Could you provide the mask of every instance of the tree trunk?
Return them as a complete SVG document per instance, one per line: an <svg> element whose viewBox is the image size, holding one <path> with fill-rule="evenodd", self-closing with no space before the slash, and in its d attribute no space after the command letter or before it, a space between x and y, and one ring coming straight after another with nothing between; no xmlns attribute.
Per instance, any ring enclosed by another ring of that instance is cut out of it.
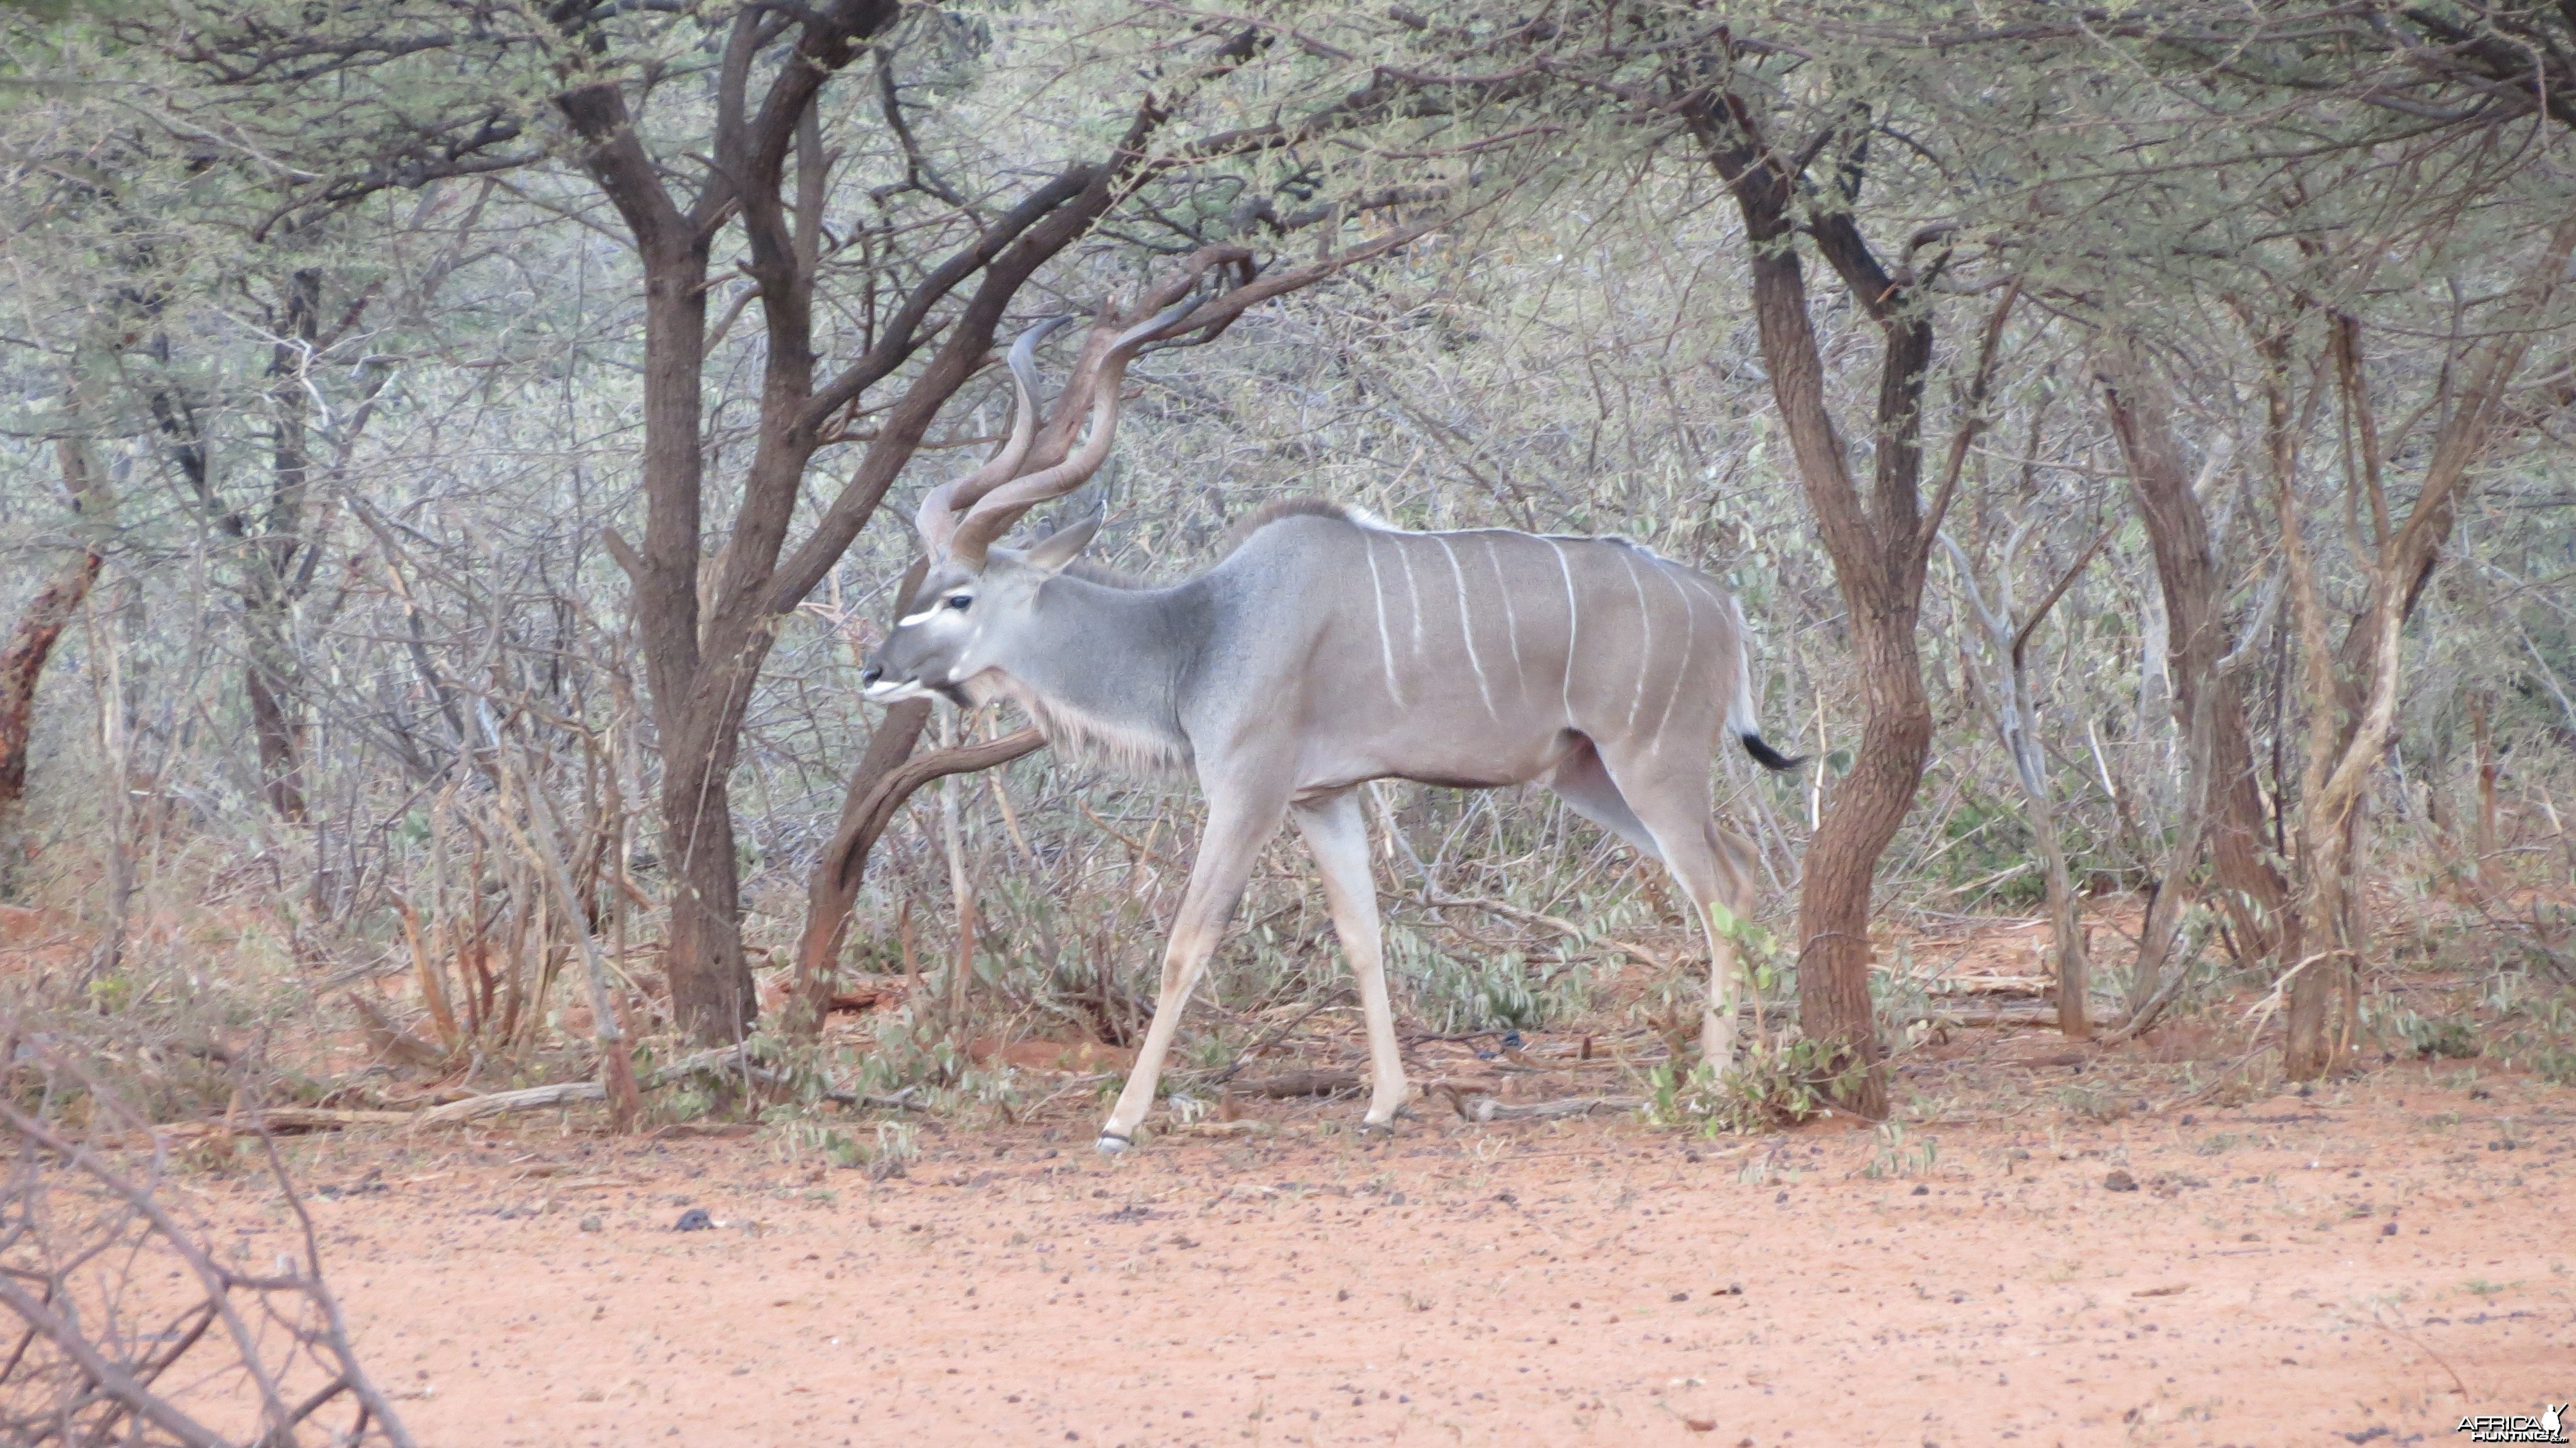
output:
<svg viewBox="0 0 2576 1448"><path fill-rule="evenodd" d="M2535 333L2521 328L2491 336L2458 368L2465 375L2426 456L2422 481L2402 523L2392 523L2382 477L2385 464L2364 369L2358 320L2337 315L2330 331L2338 386L2353 449L2343 466L2345 487L2366 494L2378 534L2364 560L2369 602L2334 654L2327 651L2324 604L2302 530L2295 452L2275 441L2275 484L2286 560L2307 664L2308 759L2299 815L2300 918L2306 953L2291 963L2284 1069L2293 1081L2320 1079L2343 1067L2357 1044L2360 970L2368 944L2361 869L2366 860L2368 787L2395 734L2402 684L2401 634L2447 542L2472 467L2485 452L2503 419L2507 393ZM2576 220L2560 222L2519 286L2522 315L2544 317L2576 246ZM2269 403L2276 420L2286 412L2285 343L2275 343Z"/></svg>
<svg viewBox="0 0 2576 1448"><path fill-rule="evenodd" d="M739 933L739 886L728 789L735 739L723 716L739 717L736 701L710 695L700 656L699 582L703 461L701 431L707 244L705 232L673 226L639 233L646 289L642 486L648 511L641 554L629 566L646 677L664 762L661 796L662 853L670 894L664 965L674 1017L686 1035L704 1045L740 1040L757 1004ZM611 85L606 90L623 128L623 107ZM632 144L632 130L619 130L619 145Z"/></svg>
<svg viewBox="0 0 2576 1448"><path fill-rule="evenodd" d="M945 777L993 768L1034 752L1046 742L1035 728L1024 728L1001 738L907 757L929 716L929 700L893 705L854 774L834 842L819 859L809 882L807 916L800 941L794 995L798 1003L797 1031L818 1029L833 992L835 964L871 849L908 798L923 785Z"/></svg>
<svg viewBox="0 0 2576 1448"><path fill-rule="evenodd" d="M2174 405L2162 384L2121 338L2112 338L2097 353L2106 413L2122 452L2155 559L2166 615L2174 718L2185 730L2204 699L2208 712L2209 815L2205 828L2217 897L2247 964L2268 961L2287 943L2295 945L2296 922L2285 913L2288 885L2264 847L2264 804L2254 764L2241 683L2218 665L2235 647L2223 610L2223 575L2215 557L2208 521L2170 421ZM2181 889L2179 879L2160 882L2160 889ZM2197 781L2185 785L2195 795L2205 794ZM2213 451L2212 468L2226 456Z"/></svg>
<svg viewBox="0 0 2576 1448"><path fill-rule="evenodd" d="M753 984L741 939L738 865L727 781L722 770L704 765L671 771L667 766L662 799L664 856L670 893L665 965L674 1017L691 1038L705 1045L741 1039L755 1015Z"/></svg>
<svg viewBox="0 0 2576 1448"><path fill-rule="evenodd" d="M1933 729L1912 634L1914 610L1910 607L1854 629L1867 716L1854 769L1840 784L1806 856L1798 916L1801 1024L1807 1036L1838 1044L1843 1065L1862 1071L1843 1104L1872 1120L1885 1117L1887 1106L1883 1059L1869 993L1871 895L1876 863L1911 808Z"/></svg>
<svg viewBox="0 0 2576 1448"><path fill-rule="evenodd" d="M287 607L255 583L244 617L247 655L242 676L256 745L262 797L281 820L300 824L308 818L302 782L302 731L294 694L293 646L287 636Z"/></svg>
<svg viewBox="0 0 2576 1448"><path fill-rule="evenodd" d="M56 442L57 464L91 541L64 563L31 600L0 645L0 881L5 881L17 866L17 822L25 794L37 685L64 630L83 606L104 564L104 535L113 522L112 497L84 442L66 437Z"/></svg>
<svg viewBox="0 0 2576 1448"><path fill-rule="evenodd" d="M2046 891L2054 935L2060 1031L2066 1038L2080 1040L2092 1035L2088 1014L2089 969L2079 905L2053 803L2044 777L2037 788L2026 791L2032 825L2043 860Z"/></svg>
<svg viewBox="0 0 2576 1448"><path fill-rule="evenodd" d="M1868 986L1870 905L1876 864L1912 806L1934 729L1915 637L1929 538L1919 495L1921 406L1933 344L1929 298L1918 294L1911 270L1886 271L1846 211L1817 214L1807 228L1861 310L1878 323L1884 340L1876 421L1875 472L1868 502L1857 489L1825 395L1823 363L1811 321L1791 211L1800 181L1787 158L1761 138L1750 109L1734 95L1716 94L1689 104L1685 118L1744 215L1753 300L1762 351L1800 478L1844 599L1866 716L1860 746L1808 848L1797 926L1801 1027L1808 1038L1827 1044L1839 1100L1856 1114L1883 1119L1887 1109L1885 1070ZM2003 313L1997 311L1959 450L1973 430ZM1836 182L1856 202L1860 176L1855 162Z"/></svg>
<svg viewBox="0 0 2576 1448"><path fill-rule="evenodd" d="M12 840L27 781L35 692L41 675L64 629L77 613L101 570L104 555L94 549L85 549L63 565L28 604L0 646L0 844Z"/></svg>
<svg viewBox="0 0 2576 1448"><path fill-rule="evenodd" d="M255 521L241 513L231 520L246 554L244 687L250 709L263 795L279 819L298 824L307 820L304 773L305 730L301 704L295 613L318 563L322 539L308 536L312 467L310 427L311 400L305 375L321 339L321 271L305 267L289 275L271 359L271 482L264 515Z"/></svg>

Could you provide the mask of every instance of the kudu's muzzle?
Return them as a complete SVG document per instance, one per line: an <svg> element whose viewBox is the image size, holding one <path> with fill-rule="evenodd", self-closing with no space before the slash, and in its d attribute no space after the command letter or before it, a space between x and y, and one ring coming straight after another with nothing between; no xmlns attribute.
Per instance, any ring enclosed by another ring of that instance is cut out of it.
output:
<svg viewBox="0 0 2576 1448"><path fill-rule="evenodd" d="M921 688L914 671L889 658L894 642L891 638L870 653L861 671L864 698L877 702L891 702L917 694Z"/></svg>
<svg viewBox="0 0 2576 1448"><path fill-rule="evenodd" d="M888 704L934 692L945 692L944 668L912 639L907 637L908 630L898 627L868 657L860 673L864 698L872 702Z"/></svg>

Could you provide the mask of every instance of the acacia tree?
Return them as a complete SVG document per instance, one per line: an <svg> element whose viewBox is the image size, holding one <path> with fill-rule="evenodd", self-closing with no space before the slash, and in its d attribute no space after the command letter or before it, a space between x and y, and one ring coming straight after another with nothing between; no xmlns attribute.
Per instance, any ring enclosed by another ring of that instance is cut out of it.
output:
<svg viewBox="0 0 2576 1448"><path fill-rule="evenodd" d="M1923 405L1936 342L1931 284L1948 259L1937 235L1916 234L1891 268L1864 237L1854 215L1867 170L1869 130L1835 123L1794 147L1768 135L1773 110L1730 47L1713 82L1678 75L1673 103L1735 200L1743 220L1754 312L1775 401L1845 604L1864 706L1864 732L1853 765L1811 841L1802 874L1797 932L1802 1030L1863 1070L1846 1098L1856 1112L1878 1118L1888 1109L1868 988L1870 904L1877 862L1913 804L1934 731L1915 637L1927 564L1968 448L1982 424L1984 395L2014 293L1993 308L1944 476L1928 508L1921 497ZM1852 303L1882 334L1871 487L1864 497L1826 395L1825 376L1798 244L1803 233L1840 279ZM1832 178L1819 183L1809 167L1842 139Z"/></svg>
<svg viewBox="0 0 2576 1448"><path fill-rule="evenodd" d="M2333 530L2311 527L2303 485L2301 413L2292 364L2299 338L2283 330L2260 337L2269 467L2301 663L2298 685L2307 719L2296 823L2298 957L2287 965L2285 1070L2293 1080L2316 1080L2344 1066L2358 1047L2361 971L2370 940L2360 887L2371 781L2391 747L2403 685L2402 635L2447 545L2473 471L2512 419L2511 389L2539 333L2545 332L2576 241L2576 220L2561 220L2505 294L2515 303L2510 321L2463 349L2408 424L2431 424L2421 444L2381 421L2383 385L2374 385L2364 352L2365 324L2351 312L2336 312L2309 329L2320 365L2304 369L2340 416L2333 472L2343 491L2347 544L2362 600L2337 641L2316 552ZM2389 475L2411 463L2420 469L2410 503L2392 503Z"/></svg>
<svg viewBox="0 0 2576 1448"><path fill-rule="evenodd" d="M647 304L643 489L648 511L641 549L610 543L631 578L662 746L662 818L675 883L668 954L674 1005L684 1026L703 1039L738 1036L754 1008L741 947L728 785L752 682L783 617L823 580L918 449L939 409L980 369L1011 302L1039 270L1157 176L1334 130L1377 107L1358 96L1292 127L1274 123L1161 148L1158 135L1194 91L1234 71L1258 50L1249 31L1224 40L1175 79L1169 96L1148 91L1107 153L1067 165L927 270L854 363L820 374L814 310L828 165L815 106L824 84L896 23L899 6L849 3L793 19L758 5L736 15L724 49L710 164L684 209L642 141L619 82L599 79L563 92L555 102L585 144L580 161L632 231L642 263ZM738 214L766 333L757 440L730 530L701 610L701 373L706 364L706 280L714 235ZM879 416L859 464L800 541L788 537L808 465L862 408ZM1401 239L1380 238L1332 261L1238 289L1232 310L1304 284ZM870 395L933 339L935 308L974 281L928 361L885 399ZM796 38L754 105L754 66L787 34ZM881 88L888 129L903 126L892 83ZM1224 258L1250 270L1250 253Z"/></svg>
<svg viewBox="0 0 2576 1448"><path fill-rule="evenodd" d="M2054 936L2060 1032L2074 1040L2092 1034L2088 1011L2089 959L2045 745L2039 737L2039 710L2033 691L2028 653L2034 634L2108 539L2107 530L2096 537L2023 614L2015 600L2014 571L2025 548L2039 530L2034 518L2020 523L1999 551L1991 583L1981 584L1969 555L1944 532L1938 539L1950 555L1967 608L1962 623L1982 637L1987 661L1982 669L1964 646L1959 657L1969 686L1995 727L2022 792L2026 815L2040 856Z"/></svg>
<svg viewBox="0 0 2576 1448"><path fill-rule="evenodd" d="M1439 194L1416 187L1352 195L1358 160L1322 162L1295 149L1323 135L1349 136L1402 111L1395 91L1366 86L1306 103L1303 113L1178 136L1183 118L1243 101L1224 87L1270 48L1256 29L1141 31L1143 77L1113 130L1091 125L1087 151L1039 176L951 135L944 156L904 92L908 45L943 67L1000 43L949 15L873 0L800 7L760 0L688 16L580 0L555 5L535 33L474 0L427 10L356 6L317 25L301 14L199 14L174 48L226 85L290 89L325 73L376 98L329 112L343 158L280 210L281 217L433 177L512 170L541 160L545 113L560 121L581 174L612 209L632 251L643 302L639 542L604 540L628 577L660 755L661 860L671 887L665 961L675 1016L699 1040L738 1038L757 1009L738 928L739 882L730 793L752 689L782 622L834 567L924 444L936 416L985 367L995 333L1032 281L1125 206L1156 249L1195 250L1247 226L1286 230L1272 193L1328 199L1296 219L1336 230L1377 209ZM735 318L758 316L749 454L735 475L710 472L717 432L708 407ZM1294 273L1302 284L1424 229L1417 222ZM818 498L806 486L815 463L845 445L859 449L844 478ZM870 168L896 178L865 193L868 219L833 219ZM1245 94L1301 95L1290 76L1244 82ZM719 318L710 304L729 272L744 284ZM489 69L480 88L457 79L457 56ZM1261 270L1248 252L1224 262L1246 274Z"/></svg>
<svg viewBox="0 0 2576 1448"><path fill-rule="evenodd" d="M2476 464L2516 420L2508 396L2568 261L2569 229L2516 182L2529 139L2574 119L2556 98L2576 17L2544 7L2468 4L2447 15L2423 7L2363 6L2317 29L2275 34L2275 18L2222 9L2143 18L2116 38L2148 67L2228 88L2231 105L2177 104L2132 157L2143 183L2093 214L2093 256L2217 301L2250 339L2260 417L2242 428L2274 513L2275 579L2240 626L2225 605L2236 585L2174 427L2176 386L2140 335L2148 300L2096 285L2080 303L2100 320L2095 356L2107 411L2153 548L2169 619L2176 716L2195 743L2192 764L2215 892L2247 959L2269 962L2287 1004L2286 1074L2307 1081L2341 1068L2354 1051L2369 926L2359 885L2372 782L2391 746L2405 683L2398 641L2446 545ZM2296 664L2272 685L2287 702L2276 753L2300 758L2273 780L2270 842L2240 667L2286 597L2289 630L2278 657ZM2457 341L2431 379L2373 378L2362 340L2380 322L2420 331L2428 315ZM2253 182L2216 193L2170 180L2188 156L2206 172ZM2482 269L2545 232L2523 272L2501 283ZM2322 477L2342 493L2340 530L2313 518ZM2510 320L2460 298L2484 287L2517 304ZM2341 534L2343 578L2332 576L2319 550ZM2380 413L2403 395L2405 422L2383 434ZM2205 447L2214 471L2228 453L2225 433ZM2137 132L2135 109L2096 124ZM2411 502L2390 478L2419 469ZM2296 175L2279 170L2280 147L2302 156ZM2339 442L2321 448L2312 434L2331 424ZM2138 243L2104 243L2124 225Z"/></svg>
<svg viewBox="0 0 2576 1448"><path fill-rule="evenodd" d="M248 248L254 268L225 288L248 294L266 341L253 337L247 350L265 353L244 398L221 386L225 365L191 353L226 350L223 339L177 338L162 315L175 299L158 287L133 288L127 299L151 330L117 357L119 374L147 411L185 507L219 541L240 607L243 653L240 677L255 746L258 792L279 820L306 823L308 734L302 636L329 620L304 616L323 580L352 460L391 369L380 360L335 367L333 353L366 340L365 324L375 287L293 254L298 248L272 232L272 246ZM257 440L226 438L224 423L238 409L256 419Z"/></svg>
<svg viewBox="0 0 2576 1448"><path fill-rule="evenodd" d="M97 444L145 441L154 460L127 482L131 493L162 482L175 509L141 508L137 552L202 547L211 579L235 601L240 687L254 756L251 791L281 820L305 821L309 705L304 677L308 647L346 591L328 565L346 560L333 537L359 448L395 367L389 358L416 339L384 324L387 310L424 311L474 231L472 203L438 261L409 278L385 253L453 219L439 196L362 217L321 212L281 219L271 213L282 185L273 166L69 86L11 115L3 146L14 162L0 178L16 211L6 242L28 285L18 292L12 342L31 353L28 382L52 403L48 436ZM78 71L114 58L143 92L165 91L184 77L151 50L119 45L110 32L69 24L0 31L0 41L26 68ZM61 469L74 495L95 491L72 475L96 469L65 454Z"/></svg>
<svg viewBox="0 0 2576 1448"><path fill-rule="evenodd" d="M2190 798L2207 803L2195 834L2207 845L2218 902L2230 921L2239 950L2250 963L2270 959L2279 948L2289 887L2265 842L2266 813L2240 672L2221 666L2240 644L2226 608L2230 585L2190 461L2172 423L2176 405L2170 386L2141 356L2134 340L2111 333L2096 352L2106 417L2127 469L2134 501L2151 545L2167 621L2168 672L2174 684L2173 710L2187 740L2205 728L2205 749L2186 749ZM2159 882L2160 892L2179 882Z"/></svg>
<svg viewBox="0 0 2576 1448"><path fill-rule="evenodd" d="M2013 241L2034 297L2085 324L2106 410L2154 556L2166 614L2174 709L2191 775L2182 854L2161 884L2140 960L2154 959L2176 924L2171 904L2205 846L2213 895L2242 959L2267 964L2288 1003L2288 1073L2303 1080L2334 1068L2351 1046L2367 932L2357 886L2370 781L2390 743L2401 685L2395 642L2443 547L2475 461L2511 421L2506 393L2531 339L2452 293L2497 287L2485 268L2557 222L2554 185L2525 185L2538 138L2576 120L2559 93L2576 50L2576 11L2542 5L2371 3L2319 11L2188 3L2077 18L2050 4L2009 5L1927 26L1841 11L1803 10L1829 44L1886 49L1905 95L1958 142L1964 224ZM2299 703L2274 726L2275 776L2265 790L2247 700L2250 656L2285 599L2291 623L2274 689ZM2357 339L2381 322L2463 338L2432 380L2370 377ZM2273 504L2269 539L2244 507L2225 547L2205 495L2234 438L2262 439L2241 449ZM2317 551L2338 533L2315 518L2320 476L2333 477L2349 545L2337 571ZM2280 558L2257 602L2237 608L2254 545L2268 541ZM2141 977L2124 1035L2142 1026L2179 980ZM2375 416L2402 393L2420 443L2378 438ZM2556 242L2498 294L2539 303ZM2237 320L2237 336L2206 336L2178 297ZM1974 60L1995 78L1991 86L1943 86L1948 65ZM2391 502L2383 474L2421 466L2414 503ZM2185 434L2195 416L2205 429L2197 480ZM2231 418L2237 388L2259 399L2260 418ZM2343 428L2342 447L2317 447L2315 429ZM2251 344L2250 386L2229 376Z"/></svg>

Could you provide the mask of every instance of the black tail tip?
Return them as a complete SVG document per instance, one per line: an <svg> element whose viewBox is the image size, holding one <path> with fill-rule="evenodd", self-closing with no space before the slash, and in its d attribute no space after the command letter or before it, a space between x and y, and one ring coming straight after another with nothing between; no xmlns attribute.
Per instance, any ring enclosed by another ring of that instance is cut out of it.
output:
<svg viewBox="0 0 2576 1448"><path fill-rule="evenodd" d="M1806 756L1784 756L1768 744L1756 733L1746 732L1740 736L1740 742L1748 754L1758 763L1768 770L1779 772L1794 770L1806 761Z"/></svg>

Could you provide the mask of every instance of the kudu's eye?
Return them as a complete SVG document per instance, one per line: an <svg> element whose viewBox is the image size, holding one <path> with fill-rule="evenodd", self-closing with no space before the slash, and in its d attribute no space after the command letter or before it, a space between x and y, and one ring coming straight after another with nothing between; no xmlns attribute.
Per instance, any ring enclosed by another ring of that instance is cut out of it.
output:
<svg viewBox="0 0 2576 1448"><path fill-rule="evenodd" d="M948 596L945 601L947 607L957 610L967 609L973 601L972 595L961 593Z"/></svg>

